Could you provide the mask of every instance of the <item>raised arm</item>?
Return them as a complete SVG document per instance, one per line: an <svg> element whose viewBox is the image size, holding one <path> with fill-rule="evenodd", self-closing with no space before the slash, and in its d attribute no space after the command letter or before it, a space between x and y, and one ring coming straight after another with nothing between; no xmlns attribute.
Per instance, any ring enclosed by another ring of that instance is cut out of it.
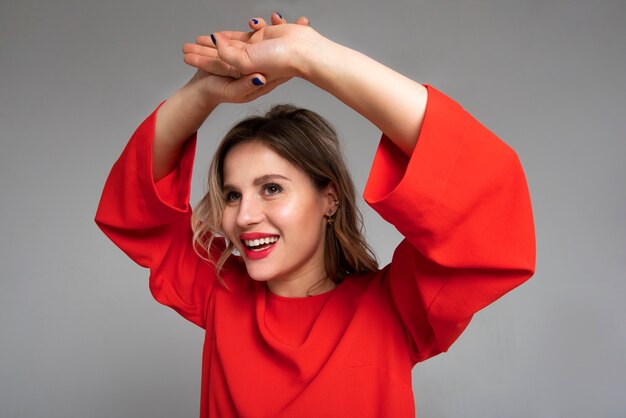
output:
<svg viewBox="0 0 626 418"><path fill-rule="evenodd" d="M153 175L156 182L171 172L179 161L182 149L185 143L199 128L211 113L220 103L229 102L246 102L270 91L278 82L262 86L252 81L261 75L253 74L242 77L238 72L218 60L205 57L195 59L198 70L192 79L180 89L161 106L157 114L153 146Z"/></svg>
<svg viewBox="0 0 626 418"><path fill-rule="evenodd" d="M248 39L242 39L241 32L217 32L212 35L220 58L243 74L262 73L268 80L283 79L296 76L307 80L332 94L368 119L386 134L401 149L408 155L412 152L419 134L427 102L426 88L363 54L329 40L308 26L287 24L261 27ZM214 48L215 44L210 37L199 37L198 42L205 47Z"/></svg>
<svg viewBox="0 0 626 418"><path fill-rule="evenodd" d="M197 44L187 44L183 47L184 61L197 69L193 78L162 105L157 114L153 147L153 175L155 180L160 180L173 170L179 160L184 144L199 128L215 108L222 103L242 103L250 101L269 92L279 85L287 81L289 77L275 77L268 81L264 75L253 71L242 74L237 68L224 62L219 56L215 48L203 47ZM255 32L239 32L232 38L242 42L248 42ZM249 24L253 30L267 24L261 19L250 19ZM272 24L278 26L287 22L276 13L272 18ZM293 26L308 26L308 19L301 16Z"/></svg>
<svg viewBox="0 0 626 418"><path fill-rule="evenodd" d="M368 119L390 138L407 155L411 155L420 132L427 102L427 92L425 87L372 59L365 55L322 37L316 49L315 63L309 62L304 71L304 77L308 80L332 94Z"/></svg>

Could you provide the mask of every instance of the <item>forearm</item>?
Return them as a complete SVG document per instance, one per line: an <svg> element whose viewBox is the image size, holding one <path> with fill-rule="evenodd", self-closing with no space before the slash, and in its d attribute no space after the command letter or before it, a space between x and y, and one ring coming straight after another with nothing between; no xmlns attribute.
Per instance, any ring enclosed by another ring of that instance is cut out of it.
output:
<svg viewBox="0 0 626 418"><path fill-rule="evenodd" d="M305 51L307 56L301 69L301 76L321 88L327 91L368 119L380 129L401 149L410 156L417 140L425 111L427 99L427 92L425 87L368 57L363 54L319 36L312 51Z"/></svg>
<svg viewBox="0 0 626 418"><path fill-rule="evenodd" d="M205 97L200 96L194 84L194 78L189 83L182 87L159 108L156 120L153 147L153 175L155 182L164 177L172 171L178 163L183 146L189 137L198 130L217 104L207 102Z"/></svg>

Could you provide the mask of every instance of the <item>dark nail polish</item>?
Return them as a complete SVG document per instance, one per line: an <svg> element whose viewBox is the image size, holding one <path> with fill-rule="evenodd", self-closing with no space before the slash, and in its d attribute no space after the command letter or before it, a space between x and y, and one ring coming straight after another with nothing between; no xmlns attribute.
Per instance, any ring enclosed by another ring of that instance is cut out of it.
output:
<svg viewBox="0 0 626 418"><path fill-rule="evenodd" d="M283 16L278 12L274 12L282 19L283 19Z"/></svg>
<svg viewBox="0 0 626 418"><path fill-rule="evenodd" d="M216 39L212 33L210 36L212 41L214 44L215 45L217 45Z"/></svg>
<svg viewBox="0 0 626 418"><path fill-rule="evenodd" d="M252 79L252 83L256 86L262 86L265 84L257 77L256 77Z"/></svg>
<svg viewBox="0 0 626 418"><path fill-rule="evenodd" d="M260 22L256 19L254 18L250 20L252 20L252 21L255 25L259 23Z"/></svg>

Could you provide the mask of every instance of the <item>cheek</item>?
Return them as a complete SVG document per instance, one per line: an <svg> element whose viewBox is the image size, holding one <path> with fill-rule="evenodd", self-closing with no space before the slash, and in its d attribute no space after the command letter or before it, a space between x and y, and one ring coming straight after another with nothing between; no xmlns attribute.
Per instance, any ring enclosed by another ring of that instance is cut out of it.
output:
<svg viewBox="0 0 626 418"><path fill-rule="evenodd" d="M318 229L323 215L319 206L316 201L310 200L304 200L294 199L288 204L277 205L271 212L273 214L272 218L274 223L279 225L288 226L299 231L307 231L310 233Z"/></svg>
<svg viewBox="0 0 626 418"><path fill-rule="evenodd" d="M303 209L297 202L293 201L286 204L277 204L267 212L272 214L275 220L280 220L282 223L291 221L298 218Z"/></svg>

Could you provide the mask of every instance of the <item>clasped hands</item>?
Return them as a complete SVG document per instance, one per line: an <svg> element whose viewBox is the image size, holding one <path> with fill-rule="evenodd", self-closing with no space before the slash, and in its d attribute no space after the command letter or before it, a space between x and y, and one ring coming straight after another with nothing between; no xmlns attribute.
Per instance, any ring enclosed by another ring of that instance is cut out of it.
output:
<svg viewBox="0 0 626 418"><path fill-rule="evenodd" d="M183 45L184 62L198 70L190 82L208 102L215 104L223 102L241 103L250 101L269 92L281 84L296 76L303 76L312 50L322 37L308 26L309 20L305 17L298 18L294 24L289 24L279 13L272 13L270 26L261 18L253 18L248 21L251 32L231 31L216 32L209 36L199 36L195 42Z"/></svg>

